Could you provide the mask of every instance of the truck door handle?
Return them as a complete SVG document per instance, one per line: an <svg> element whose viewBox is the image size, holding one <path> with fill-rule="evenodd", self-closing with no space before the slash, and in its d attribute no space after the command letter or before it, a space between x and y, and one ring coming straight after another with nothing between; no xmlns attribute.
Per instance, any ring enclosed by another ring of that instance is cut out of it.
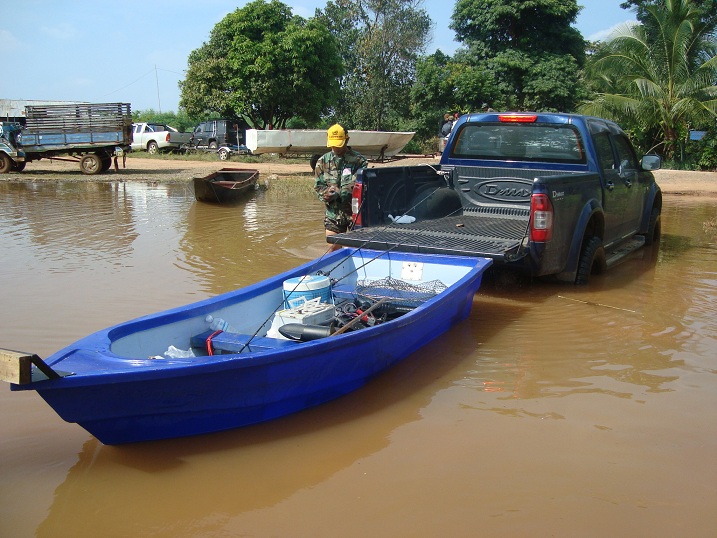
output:
<svg viewBox="0 0 717 538"><path fill-rule="evenodd" d="M612 181L608 181L606 184L606 187L608 191L613 191L615 187L614 183Z"/></svg>

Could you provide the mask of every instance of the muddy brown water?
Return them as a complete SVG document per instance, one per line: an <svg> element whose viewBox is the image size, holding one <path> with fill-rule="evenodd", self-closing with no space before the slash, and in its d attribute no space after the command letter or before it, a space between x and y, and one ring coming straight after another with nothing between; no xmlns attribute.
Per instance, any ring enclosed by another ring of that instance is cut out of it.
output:
<svg viewBox="0 0 717 538"><path fill-rule="evenodd" d="M198 537L233 536L328 537L539 536L588 537L619 536L717 536L717 232L704 224L717 217L715 200L666 196L660 249L643 251L584 288L541 283L523 286L487 283L476 296L469 319L360 390L322 406L272 422L218 434L120 447L103 446L77 425L64 423L34 392L14 392L0 384L0 537ZM77 183L0 183L0 346L46 355L93 331L137 316L194 301L266 278L324 252L320 205L310 195L260 191L239 207L225 208L196 203L187 184Z"/></svg>

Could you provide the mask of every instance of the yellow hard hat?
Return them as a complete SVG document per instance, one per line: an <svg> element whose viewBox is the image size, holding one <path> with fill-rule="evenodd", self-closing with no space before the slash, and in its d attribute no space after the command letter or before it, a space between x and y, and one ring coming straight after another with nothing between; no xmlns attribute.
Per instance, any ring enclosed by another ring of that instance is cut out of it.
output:
<svg viewBox="0 0 717 538"><path fill-rule="evenodd" d="M339 123L333 125L328 129L327 134L327 147L343 147L348 139L349 138L345 130Z"/></svg>

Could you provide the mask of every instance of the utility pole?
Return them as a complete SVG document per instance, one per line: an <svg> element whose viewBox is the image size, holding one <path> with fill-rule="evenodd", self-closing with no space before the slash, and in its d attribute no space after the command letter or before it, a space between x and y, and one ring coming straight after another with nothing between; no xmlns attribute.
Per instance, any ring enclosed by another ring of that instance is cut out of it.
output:
<svg viewBox="0 0 717 538"><path fill-rule="evenodd" d="M157 67L155 63L155 74L157 90L158 102L159 113L161 113L161 104L159 86L158 80Z"/></svg>

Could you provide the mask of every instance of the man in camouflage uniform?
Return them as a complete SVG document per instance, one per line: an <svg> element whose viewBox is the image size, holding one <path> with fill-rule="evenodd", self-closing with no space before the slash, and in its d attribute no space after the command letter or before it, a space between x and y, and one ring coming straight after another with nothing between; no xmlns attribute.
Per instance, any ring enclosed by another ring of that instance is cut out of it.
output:
<svg viewBox="0 0 717 538"><path fill-rule="evenodd" d="M320 200L326 204L326 210L324 222L326 237L347 231L352 221L351 201L356 171L367 166L367 160L348 146L349 135L341 125L335 124L327 130L327 145L331 150L322 156L317 162L315 169L315 190ZM331 250L337 250L340 245L332 245Z"/></svg>

